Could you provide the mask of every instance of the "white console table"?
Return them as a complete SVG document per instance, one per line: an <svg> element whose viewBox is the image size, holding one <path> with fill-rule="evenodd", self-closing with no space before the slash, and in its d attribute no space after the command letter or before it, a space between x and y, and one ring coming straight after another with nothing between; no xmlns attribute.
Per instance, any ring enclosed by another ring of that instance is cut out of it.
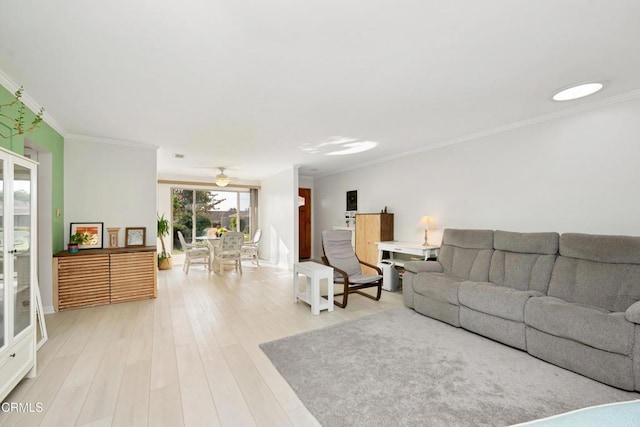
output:
<svg viewBox="0 0 640 427"><path fill-rule="evenodd" d="M395 254L405 254L418 256L424 260L426 260L430 257L437 257L440 246L423 246L422 244L410 242L390 241L384 241L382 242L377 242L379 251L378 260L378 264L382 264L382 261L393 263L399 266L403 266L406 261L405 259L400 259L396 258ZM383 254L386 250L390 254L389 258L383 258Z"/></svg>

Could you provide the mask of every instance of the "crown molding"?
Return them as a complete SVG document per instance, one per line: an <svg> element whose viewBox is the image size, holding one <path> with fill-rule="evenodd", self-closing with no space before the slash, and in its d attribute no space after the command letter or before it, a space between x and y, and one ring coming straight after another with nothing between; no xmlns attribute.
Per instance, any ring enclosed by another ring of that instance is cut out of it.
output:
<svg viewBox="0 0 640 427"><path fill-rule="evenodd" d="M68 134L65 139L95 143L125 146L129 147L153 150L158 150L160 146L152 144L134 141L110 138L77 134Z"/></svg>
<svg viewBox="0 0 640 427"><path fill-rule="evenodd" d="M328 173L316 176L315 178L322 178L345 172L355 170L364 167L388 162L388 161L418 154L440 148L480 139L539 124L589 111L596 110L608 106L626 102L640 98L640 89L613 96L597 101L545 114L529 119L524 120L487 130L469 134L447 140L432 143L425 147L400 153L395 155L387 156L382 159L363 163L359 163L355 166L345 168Z"/></svg>
<svg viewBox="0 0 640 427"><path fill-rule="evenodd" d="M43 117L43 121L46 123L64 138L68 135L68 131L52 116L45 110ZM14 93L21 87L0 69L0 85L6 88L9 92ZM37 103L25 90L23 93L22 100L27 107L34 113L38 112L42 106Z"/></svg>
<svg viewBox="0 0 640 427"><path fill-rule="evenodd" d="M158 179L157 180L157 184L177 185L191 187L195 186L209 188L214 187L218 191L233 191L237 189L259 189L262 187L257 184L250 184L232 183L225 187L221 187L215 184L215 181L197 180L194 181L190 180L159 179Z"/></svg>

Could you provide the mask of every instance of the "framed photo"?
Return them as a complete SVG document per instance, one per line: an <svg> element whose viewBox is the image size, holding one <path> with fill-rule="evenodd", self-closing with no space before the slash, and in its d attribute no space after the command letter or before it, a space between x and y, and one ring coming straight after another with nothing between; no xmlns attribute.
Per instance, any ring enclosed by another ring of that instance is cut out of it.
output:
<svg viewBox="0 0 640 427"><path fill-rule="evenodd" d="M146 238L146 227L127 227L125 230L125 247L134 247L145 246Z"/></svg>
<svg viewBox="0 0 640 427"><path fill-rule="evenodd" d="M351 191L347 191L346 194L346 211L357 211L357 190L353 190Z"/></svg>
<svg viewBox="0 0 640 427"><path fill-rule="evenodd" d="M88 235L88 242L78 245L78 249L99 249L103 248L103 232L104 226L102 222L89 222L87 223L70 223L70 236L71 236L77 233L84 233Z"/></svg>

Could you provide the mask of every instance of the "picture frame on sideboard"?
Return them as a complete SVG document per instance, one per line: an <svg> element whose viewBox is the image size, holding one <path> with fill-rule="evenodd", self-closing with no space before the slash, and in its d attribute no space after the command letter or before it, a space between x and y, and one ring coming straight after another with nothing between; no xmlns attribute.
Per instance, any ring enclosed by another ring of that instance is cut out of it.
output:
<svg viewBox="0 0 640 427"><path fill-rule="evenodd" d="M146 238L146 227L127 227L125 230L125 247L141 247L145 246Z"/></svg>

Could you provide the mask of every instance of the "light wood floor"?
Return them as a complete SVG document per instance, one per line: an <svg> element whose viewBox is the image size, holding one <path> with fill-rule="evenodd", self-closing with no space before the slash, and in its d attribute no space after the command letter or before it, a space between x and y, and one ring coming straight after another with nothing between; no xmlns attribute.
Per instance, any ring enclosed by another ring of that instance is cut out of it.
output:
<svg viewBox="0 0 640 427"><path fill-rule="evenodd" d="M379 302L357 295L352 296L346 309L335 308L334 312L323 311L317 316L311 315L310 308L305 302L293 303L292 274L286 270L261 264L260 268L245 261L242 276L230 269L223 275L208 272L201 266L193 266L187 276L177 264L172 270L158 272L159 294L157 299L62 312L45 316L50 340L38 351L38 374L36 378L23 380L5 401L42 405L42 412L0 413L0 425L13 426L248 426L259 425L312 426L318 424L258 347L260 343L402 306L402 294L384 292Z"/></svg>

